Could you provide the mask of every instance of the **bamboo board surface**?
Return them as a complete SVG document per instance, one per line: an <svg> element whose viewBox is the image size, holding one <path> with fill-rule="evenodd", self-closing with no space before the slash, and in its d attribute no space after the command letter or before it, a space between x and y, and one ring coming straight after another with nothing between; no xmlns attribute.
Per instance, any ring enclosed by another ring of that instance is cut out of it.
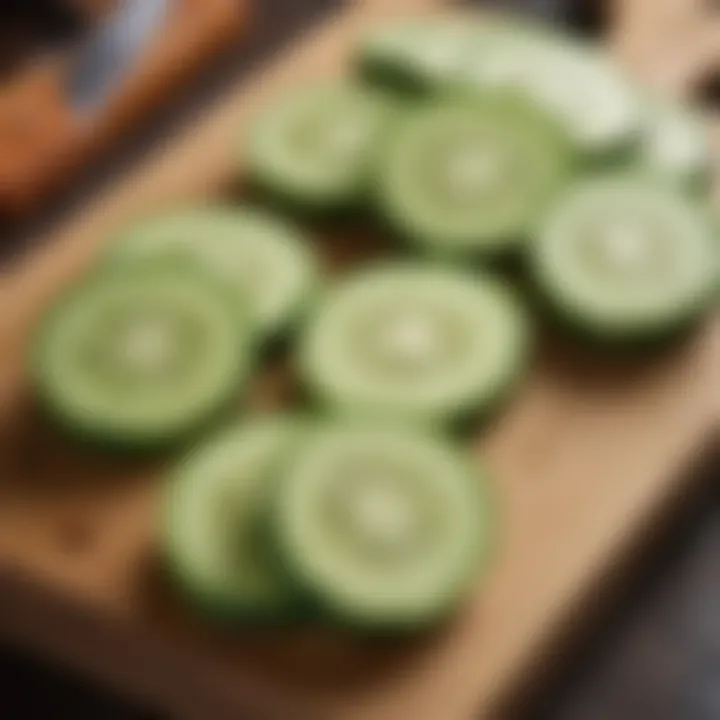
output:
<svg viewBox="0 0 720 720"><path fill-rule="evenodd" d="M234 180L229 150L245 120L267 100L302 80L340 72L353 39L364 26L397 15L442 10L439 0L367 0L342 9L236 89L198 125L174 139L123 182L48 237L46 243L3 273L0 285L0 613L0 630L185 720L272 716L370 720L460 720L495 717L499 703L548 658L552 640L576 616L591 593L682 489L680 470L712 436L720 418L720 323L717 318L682 345L654 359L619 368L588 357L556 340L546 342L528 385L497 426L477 439L495 473L503 510L503 540L496 563L473 604L447 628L432 637L401 643L375 643L314 631L226 635L200 625L183 611L161 583L152 529L158 491L156 469L92 457L61 442L36 422L23 380L22 351L35 318L57 291L87 267L107 234L126 219L156 207L225 193ZM628 0L618 3L612 44L621 60L640 78L678 95L719 56L718 25L693 21L680 0ZM679 51L673 63L669 47Z"/></svg>

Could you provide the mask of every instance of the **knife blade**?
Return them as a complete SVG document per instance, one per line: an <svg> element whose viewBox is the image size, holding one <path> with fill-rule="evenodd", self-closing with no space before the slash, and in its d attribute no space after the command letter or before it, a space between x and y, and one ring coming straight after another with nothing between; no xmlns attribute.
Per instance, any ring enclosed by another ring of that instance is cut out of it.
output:
<svg viewBox="0 0 720 720"><path fill-rule="evenodd" d="M102 107L133 66L136 59L150 42L165 18L170 0L122 0L117 8L93 30L80 46L78 55L71 68L67 90L70 103L81 117L86 117Z"/></svg>

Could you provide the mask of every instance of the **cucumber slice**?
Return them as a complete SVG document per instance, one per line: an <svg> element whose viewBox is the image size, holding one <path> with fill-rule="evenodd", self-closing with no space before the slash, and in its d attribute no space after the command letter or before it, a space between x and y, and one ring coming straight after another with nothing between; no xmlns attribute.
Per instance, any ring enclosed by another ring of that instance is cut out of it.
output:
<svg viewBox="0 0 720 720"><path fill-rule="evenodd" d="M374 28L361 39L355 51L355 65L361 75L376 84L394 89L427 93L443 89L463 78L468 65L476 61L479 53L522 37L545 39L549 42L559 42L561 37L537 24L503 16L484 13L482 17L471 15L464 17L407 18Z"/></svg>
<svg viewBox="0 0 720 720"><path fill-rule="evenodd" d="M249 180L279 198L308 209L323 210L342 208L354 204L365 193L369 170L381 134L389 117L390 107L387 98L374 90L346 85L316 85L298 90L258 117L244 154L244 170Z"/></svg>
<svg viewBox="0 0 720 720"><path fill-rule="evenodd" d="M270 621L290 620L296 613L300 606L267 542L266 509L269 497L274 491L277 476L302 432L300 424L290 417L273 415L240 423L201 445L186 457L172 473L166 492L163 529L165 554L172 572L180 588L199 610L212 619L224 622Z"/></svg>
<svg viewBox="0 0 720 720"><path fill-rule="evenodd" d="M493 512L483 472L445 440L400 429L352 424L329 427L311 436L283 477L273 518L280 553L299 585L315 596L319 605L337 619L355 627L403 630L435 622L462 602L487 561L493 533Z"/></svg>
<svg viewBox="0 0 720 720"><path fill-rule="evenodd" d="M688 198L673 190L665 183L623 176L594 179L574 188L552 213L532 249L532 266L539 287L558 310L583 330L601 338L631 340L670 332L693 320L709 305L717 283L719 254L716 238L706 215Z"/></svg>
<svg viewBox="0 0 720 720"><path fill-rule="evenodd" d="M231 401L247 379L252 365L253 345L248 330L241 327L237 307L224 287L195 269L177 263L167 267L135 268L131 271L101 272L74 289L56 306L42 324L35 344L32 371L38 395L50 411L69 429L87 439L129 449L149 449L179 440L199 429Z"/></svg>
<svg viewBox="0 0 720 720"><path fill-rule="evenodd" d="M554 122L530 102L500 91L480 98L447 98L444 102L426 106L411 113L397 128L393 143L379 164L377 198L381 213L400 233L425 250L448 255L494 255L515 249L533 227L572 174L573 156L566 138Z"/></svg>
<svg viewBox="0 0 720 720"><path fill-rule="evenodd" d="M656 104L651 114L641 147L641 165L651 172L691 189L708 186L710 179L712 156L710 133L708 124L700 114L682 106L665 102Z"/></svg>
<svg viewBox="0 0 720 720"><path fill-rule="evenodd" d="M500 280L442 268L398 263L359 273L329 293L301 339L299 369L314 394L338 413L391 417L398 420L425 423L447 422L488 411L515 383L524 367L530 327L523 310L509 288Z"/></svg>
<svg viewBox="0 0 720 720"><path fill-rule="evenodd" d="M643 114L639 94L611 61L594 52L591 48L572 41L566 37L543 31L530 33L524 27L522 31L504 33L496 42L477 45L466 59L464 68L458 79L460 84L482 88L509 88L522 91L544 107L560 121L580 149L593 154L607 154L627 145L639 135Z"/></svg>
<svg viewBox="0 0 720 720"><path fill-rule="evenodd" d="M219 274L237 290L243 322L248 311L254 319L261 334L274 335L289 325L312 293L318 280L318 264L309 247L310 243L304 232L289 221L255 208L246 207L205 206L174 210L137 221L118 234L108 251L107 260L115 264L126 264L166 258L172 256L182 256Z"/></svg>
<svg viewBox="0 0 720 720"><path fill-rule="evenodd" d="M507 19L465 17L397 22L373 31L361 42L357 55L357 62L363 75L380 84L429 92L455 85L477 88L510 88L527 94L557 117L580 148L589 153L605 154L629 144L639 133L643 114L639 94L612 63L589 46L540 24Z"/></svg>
<svg viewBox="0 0 720 720"><path fill-rule="evenodd" d="M374 29L361 39L355 54L355 63L361 75L379 86L387 86L394 89L425 92L436 90L448 84L460 71L464 58L475 44L486 39L477 23L456 20L416 19L392 23Z"/></svg>

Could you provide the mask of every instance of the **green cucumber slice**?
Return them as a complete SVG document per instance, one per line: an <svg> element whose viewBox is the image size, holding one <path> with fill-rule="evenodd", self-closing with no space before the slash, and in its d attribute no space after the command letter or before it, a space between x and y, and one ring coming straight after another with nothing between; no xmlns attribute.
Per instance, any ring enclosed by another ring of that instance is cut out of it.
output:
<svg viewBox="0 0 720 720"><path fill-rule="evenodd" d="M708 217L690 199L675 191L667 183L622 176L590 180L574 188L552 213L531 249L531 264L539 287L558 311L586 332L607 339L630 340L665 334L690 322L706 309L717 287L719 247Z"/></svg>
<svg viewBox="0 0 720 720"><path fill-rule="evenodd" d="M545 31L535 32L520 31L515 33L507 32L495 42L477 45L467 58L458 83L486 90L490 88L509 88L525 93L559 120L579 148L590 154L607 154L630 144L639 134L643 117L643 106L638 92L613 63L590 48L560 35L555 36Z"/></svg>
<svg viewBox="0 0 720 720"><path fill-rule="evenodd" d="M396 90L428 93L441 90L463 78L468 66L476 62L479 53L519 38L544 39L548 42L561 42L564 38L537 24L485 12L481 18L475 15L425 18L405 18L373 28L360 39L355 50L355 65L360 75L375 84Z"/></svg>
<svg viewBox="0 0 720 720"><path fill-rule="evenodd" d="M550 203L569 180L573 170L573 155L565 136L550 118L530 102L508 93L498 92L475 98L452 98L417 109L398 124L394 137L378 167L377 201L382 214L397 231L424 250L452 256L469 255L482 256L495 255L514 250L536 224Z"/></svg>
<svg viewBox="0 0 720 720"><path fill-rule="evenodd" d="M299 585L316 597L318 605L338 620L356 627L396 630L415 628L437 621L463 601L487 563L493 535L494 515L483 471L445 440L399 428L346 424L319 429L297 453L283 478L273 517L279 552Z"/></svg>
<svg viewBox="0 0 720 720"><path fill-rule="evenodd" d="M280 473L292 449L302 435L302 426L291 417L271 415L239 423L197 447L173 470L165 493L163 534L165 554L171 571L181 590L208 617L221 622L279 621L292 619L301 606L268 543L266 508Z"/></svg>
<svg viewBox="0 0 720 720"><path fill-rule="evenodd" d="M382 132L389 117L390 105L386 97L374 90L348 85L314 85L297 90L262 114L257 120L245 146L243 170L250 181L281 199L311 210L332 210L352 205L362 198L366 190L367 176Z"/></svg>
<svg viewBox="0 0 720 720"><path fill-rule="evenodd" d="M335 412L353 415L383 416L416 423L447 423L489 411L515 384L525 365L530 329L523 308L503 281L439 267L398 263L360 272L328 293L302 338L299 354L300 373L313 393Z"/></svg>
<svg viewBox="0 0 720 720"><path fill-rule="evenodd" d="M361 39L355 52L355 64L361 76L380 86L386 86L393 89L425 92L437 90L448 84L460 71L464 58L475 44L485 39L479 24L457 20L415 19L398 21L375 28Z"/></svg>
<svg viewBox="0 0 720 720"><path fill-rule="evenodd" d="M243 323L248 310L256 322L259 332L265 335L274 335L289 326L314 290L319 276L318 263L311 250L309 240L301 229L283 218L258 209L246 206L231 207L218 205L185 208L169 211L136 221L114 237L107 254L108 262L118 265L181 256L218 274L237 290Z"/></svg>
<svg viewBox="0 0 720 720"><path fill-rule="evenodd" d="M641 145L641 165L652 173L676 182L680 185L689 189L700 188L709 184L713 152L711 145L709 125L700 114L688 108L668 102L658 102L650 112L650 117Z"/></svg>
<svg viewBox="0 0 720 720"><path fill-rule="evenodd" d="M135 268L130 271L105 271L94 275L70 292L44 319L36 339L31 372L40 398L58 420L84 438L117 447L149 449L177 441L198 430L231 401L248 378L254 353L249 327L241 328L237 306L225 288L198 270L176 264L167 267Z"/></svg>

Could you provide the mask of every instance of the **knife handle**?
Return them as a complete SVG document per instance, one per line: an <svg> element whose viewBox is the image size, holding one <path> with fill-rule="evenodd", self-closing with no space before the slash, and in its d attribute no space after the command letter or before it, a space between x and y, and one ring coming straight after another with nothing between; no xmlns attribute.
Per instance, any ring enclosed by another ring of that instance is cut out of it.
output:
<svg viewBox="0 0 720 720"><path fill-rule="evenodd" d="M173 0L166 20L123 81L101 109L88 118L79 117L70 105L66 92L69 67L66 57L49 56L29 67L0 89L0 216L19 216L35 209L46 196L74 177L87 161L109 146L198 70L202 64L239 37L239 31L244 25L246 4L237 0Z"/></svg>
<svg viewBox="0 0 720 720"><path fill-rule="evenodd" d="M80 146L83 133L66 104L62 95L59 70L61 65L52 61L29 69L14 79L11 85L3 89L0 99L0 212L22 212L31 208L36 200L59 178L69 170Z"/></svg>

